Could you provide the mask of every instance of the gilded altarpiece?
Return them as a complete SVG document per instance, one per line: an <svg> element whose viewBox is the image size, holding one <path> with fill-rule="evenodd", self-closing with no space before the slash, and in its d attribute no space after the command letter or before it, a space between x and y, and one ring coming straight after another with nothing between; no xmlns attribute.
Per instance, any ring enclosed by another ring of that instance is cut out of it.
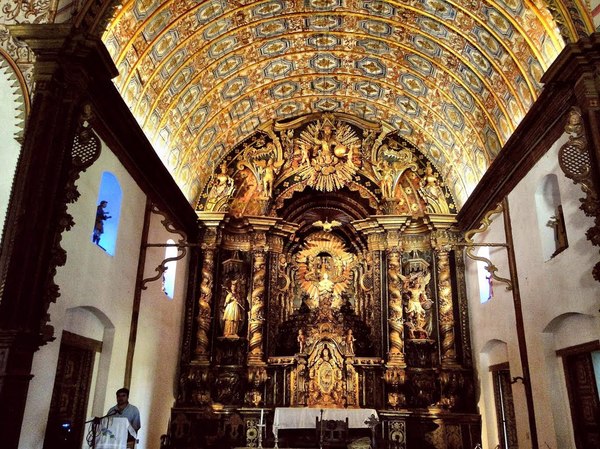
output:
<svg viewBox="0 0 600 449"><path fill-rule="evenodd" d="M172 446L181 448L273 445L271 426L275 407L305 407L323 409L376 409L380 418L373 434L378 442L396 447L473 447L478 439L479 419L476 414L468 330L460 233L454 227L455 203L435 166L412 144L395 132L350 115L323 113L263 126L226 155L206 186L197 206L199 221L204 229L201 253L187 307L179 392L170 427ZM295 447L313 444L314 428L282 441Z"/></svg>

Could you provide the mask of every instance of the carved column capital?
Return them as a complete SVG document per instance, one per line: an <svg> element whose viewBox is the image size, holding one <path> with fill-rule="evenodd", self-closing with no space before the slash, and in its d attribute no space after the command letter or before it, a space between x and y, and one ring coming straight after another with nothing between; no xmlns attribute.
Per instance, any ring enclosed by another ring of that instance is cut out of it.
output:
<svg viewBox="0 0 600 449"><path fill-rule="evenodd" d="M99 79L111 79L119 74L106 48L100 39L87 34L74 32L71 24L29 24L7 25L12 36L27 43L28 47L33 51L36 57L34 68L34 80L36 84L36 90L45 89L48 83L60 72L62 81L66 80L73 85L79 85L84 89L87 81L92 78Z"/></svg>

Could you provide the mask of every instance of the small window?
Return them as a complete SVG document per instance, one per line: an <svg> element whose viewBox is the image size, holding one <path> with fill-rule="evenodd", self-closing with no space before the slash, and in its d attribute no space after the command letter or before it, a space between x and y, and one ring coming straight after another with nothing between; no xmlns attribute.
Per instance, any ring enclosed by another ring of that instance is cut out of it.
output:
<svg viewBox="0 0 600 449"><path fill-rule="evenodd" d="M169 261L165 264L166 270L163 274L163 290L166 296L171 299L174 297L175 278L176 276L177 261L173 260ZM178 248L175 246L167 246L165 252L165 259L173 258L178 256ZM170 239L167 242L168 245L175 245L175 242Z"/></svg>
<svg viewBox="0 0 600 449"><path fill-rule="evenodd" d="M91 241L101 249L113 257L115 253L122 197L122 192L118 181L115 175L109 172L104 172L102 175L96 209Z"/></svg>
<svg viewBox="0 0 600 449"><path fill-rule="evenodd" d="M566 230L562 208L557 176L553 174L544 177L537 190L535 195L536 209L538 221L538 231L541 240L543 255L545 261L549 260L557 255L568 247L568 243Z"/></svg>
<svg viewBox="0 0 600 449"><path fill-rule="evenodd" d="M477 262L477 273L480 296L480 301L482 304L490 300L493 296L492 279L491 273L486 269L487 263L479 260ZM490 258L489 247L481 247L476 254L479 256L488 259Z"/></svg>

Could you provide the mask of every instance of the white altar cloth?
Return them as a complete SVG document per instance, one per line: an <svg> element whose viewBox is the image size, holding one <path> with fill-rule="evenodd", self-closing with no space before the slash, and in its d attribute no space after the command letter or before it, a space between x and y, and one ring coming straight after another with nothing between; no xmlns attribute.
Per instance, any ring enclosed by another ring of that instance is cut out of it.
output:
<svg viewBox="0 0 600 449"><path fill-rule="evenodd" d="M279 407L275 409L273 427L273 433L277 439L279 429L290 429L315 428L316 422L316 417L321 417L321 411L323 411L323 420L344 420L348 417L348 424L349 428L366 428L370 427L364 422L372 415L379 418L375 409L358 409L330 408L322 409L318 408L296 407Z"/></svg>

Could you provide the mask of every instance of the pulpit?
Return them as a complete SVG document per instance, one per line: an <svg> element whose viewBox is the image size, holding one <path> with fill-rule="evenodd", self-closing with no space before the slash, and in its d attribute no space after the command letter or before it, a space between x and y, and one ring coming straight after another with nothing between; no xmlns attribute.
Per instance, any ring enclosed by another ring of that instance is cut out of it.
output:
<svg viewBox="0 0 600 449"><path fill-rule="evenodd" d="M85 435L89 435L88 444L91 448L98 449L127 449L128 434L135 438L137 436L136 432L131 426L128 419L124 417L118 417L111 416L107 417L93 419L88 425Z"/></svg>

